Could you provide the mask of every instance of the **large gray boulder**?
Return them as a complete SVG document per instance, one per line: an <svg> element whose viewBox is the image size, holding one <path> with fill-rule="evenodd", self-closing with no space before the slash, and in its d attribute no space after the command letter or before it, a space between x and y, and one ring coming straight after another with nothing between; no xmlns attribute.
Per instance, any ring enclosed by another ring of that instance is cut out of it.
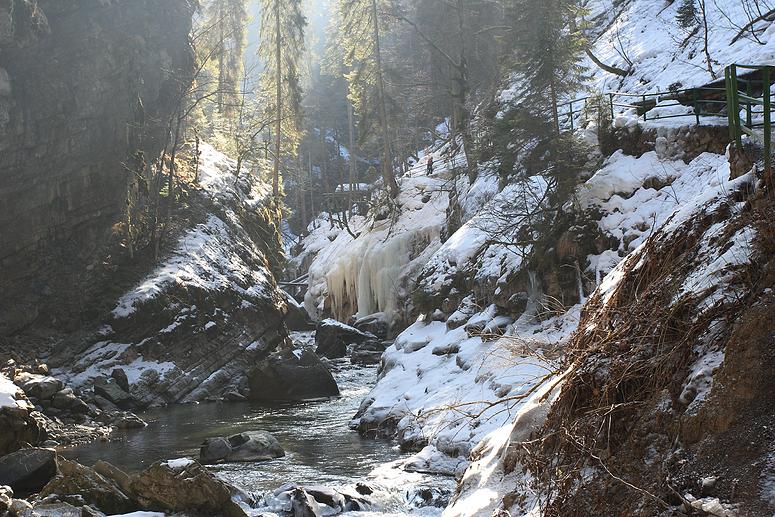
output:
<svg viewBox="0 0 775 517"><path fill-rule="evenodd" d="M25 497L42 489L57 473L56 453L53 449L31 448L17 451L0 458L0 485L10 486L17 496Z"/></svg>
<svg viewBox="0 0 775 517"><path fill-rule="evenodd" d="M196 461L182 459L156 463L132 479L131 490L143 508L168 513L188 513L198 515L222 515L226 517L242 517L247 515L231 497L241 493L238 489L219 479Z"/></svg>
<svg viewBox="0 0 775 517"><path fill-rule="evenodd" d="M21 372L15 376L14 383L18 386L30 397L42 400L48 400L58 392L63 389L64 385L62 381L53 377L27 372Z"/></svg>
<svg viewBox="0 0 775 517"><path fill-rule="evenodd" d="M340 393L336 381L317 355L307 350L303 351L286 349L276 353L265 359L248 372L249 392L249 399L256 400L299 401L338 396Z"/></svg>
<svg viewBox="0 0 775 517"><path fill-rule="evenodd" d="M292 331L307 331L315 329L315 325L304 306L295 300L292 295L284 291L282 291L286 299L287 305L287 313L285 316L284 320L288 329Z"/></svg>
<svg viewBox="0 0 775 517"><path fill-rule="evenodd" d="M386 344L378 341L371 340L355 346L351 352L350 359L352 364L369 365L379 364L381 361L382 355L386 349Z"/></svg>
<svg viewBox="0 0 775 517"><path fill-rule="evenodd" d="M95 379L93 386L95 395L102 397L121 409L131 409L135 402L132 396L120 387L119 383L113 378L106 378L103 377Z"/></svg>
<svg viewBox="0 0 775 517"><path fill-rule="evenodd" d="M227 438L220 437L207 439L200 449L200 460L204 463L231 462L249 462L266 461L284 456L285 452L276 439L269 433L261 431L252 431L234 435Z"/></svg>
<svg viewBox="0 0 775 517"><path fill-rule="evenodd" d="M114 481L100 474L93 469L59 457L58 462L59 473L40 491L41 497L52 496L59 496L61 501L91 505L110 515L128 513L139 509L137 503L124 493Z"/></svg>
<svg viewBox="0 0 775 517"><path fill-rule="evenodd" d="M344 324L332 319L324 319L318 323L316 331L315 341L317 346L316 353L320 356L331 359L345 357L347 354L347 346L353 344L360 344L370 340L377 341L377 337L372 334L361 331L353 327Z"/></svg>

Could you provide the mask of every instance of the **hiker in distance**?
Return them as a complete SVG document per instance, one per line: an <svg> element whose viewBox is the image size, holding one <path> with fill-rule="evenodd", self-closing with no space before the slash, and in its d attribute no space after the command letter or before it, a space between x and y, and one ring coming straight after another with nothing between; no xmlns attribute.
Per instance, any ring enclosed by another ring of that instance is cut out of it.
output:
<svg viewBox="0 0 775 517"><path fill-rule="evenodd" d="M430 176L433 174L433 157L431 156L428 157L427 166L427 175Z"/></svg>

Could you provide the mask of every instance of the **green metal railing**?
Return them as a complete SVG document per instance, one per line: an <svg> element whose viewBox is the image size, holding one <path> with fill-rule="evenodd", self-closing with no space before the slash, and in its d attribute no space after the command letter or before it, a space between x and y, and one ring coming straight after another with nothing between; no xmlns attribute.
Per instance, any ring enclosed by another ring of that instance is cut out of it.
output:
<svg viewBox="0 0 775 517"><path fill-rule="evenodd" d="M725 68L724 88L709 86L644 94L637 94L622 92L605 92L602 97L582 97L558 104L558 115L563 129L575 130L575 117L589 108L590 101L595 100L597 109L601 108L601 102L607 102L612 120L620 112L632 109L644 120L649 120L649 112L653 109L680 105L692 108L692 113L660 114L651 116L651 120L694 116L696 124L700 125L701 117L727 117L731 138L738 150L742 150L742 135L746 134L762 141L764 150L764 164L766 173L770 174L772 170L772 108L771 90L772 82L775 78L775 65L745 65L733 64ZM737 74L740 68L748 72L742 77ZM744 108L745 114L741 118L740 113ZM757 131L761 128L761 136Z"/></svg>
<svg viewBox="0 0 775 517"><path fill-rule="evenodd" d="M620 112L630 109L635 109L637 115L645 121L649 120L648 113L656 107L667 108L674 106L684 106L693 108L692 113L660 114L650 119L664 119L694 116L696 123L700 125L700 118L707 116L722 117L726 103L726 88L706 87L693 88L643 94L635 94L623 92L604 92L603 98L607 104L612 120ZM574 117L587 109L591 100L596 98L591 96L576 99L558 104L559 115L560 119L570 130L574 130ZM711 108L717 106L716 111Z"/></svg>
<svg viewBox="0 0 775 517"><path fill-rule="evenodd" d="M771 91L772 81L775 77L775 66L765 65L742 65L734 64L725 68L725 81L728 103L728 116L730 136L739 151L743 151L742 142L742 137L744 133L756 139L761 138L763 145L765 173L769 175L772 170L772 106ZM738 77L738 69L742 69L759 72L752 77L744 78ZM745 109L745 120L740 117L741 109ZM761 137L757 132L759 128L763 129ZM745 87L741 92L741 85Z"/></svg>

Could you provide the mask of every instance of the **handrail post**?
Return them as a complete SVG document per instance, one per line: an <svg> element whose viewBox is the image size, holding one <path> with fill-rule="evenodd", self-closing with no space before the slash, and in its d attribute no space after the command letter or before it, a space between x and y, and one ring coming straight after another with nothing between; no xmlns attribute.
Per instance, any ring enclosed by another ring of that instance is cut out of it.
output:
<svg viewBox="0 0 775 517"><path fill-rule="evenodd" d="M728 119L728 126L730 141L735 141L735 128L733 118L733 98L731 86L731 80L730 65L725 68L725 82L727 106L726 107Z"/></svg>
<svg viewBox="0 0 775 517"><path fill-rule="evenodd" d="M742 150L742 142L741 135L742 137L741 123L739 113L739 94L737 80L736 64L732 64L730 67L730 81L732 97L732 107L733 113L732 113L735 130L735 140L738 150Z"/></svg>
<svg viewBox="0 0 775 517"><path fill-rule="evenodd" d="M752 105L749 101L746 104L746 124L749 128L752 127ZM746 79L746 94L749 98L752 96L751 87L751 81Z"/></svg>
<svg viewBox="0 0 775 517"><path fill-rule="evenodd" d="M693 88L692 92L694 112L696 120L696 124L700 126L700 113L698 105L698 92L697 88Z"/></svg>
<svg viewBox="0 0 775 517"><path fill-rule="evenodd" d="M771 115L770 70L770 66L765 66L763 72L764 86L763 96L764 108L764 153L765 175L768 181L771 181L772 168L771 147Z"/></svg>
<svg viewBox="0 0 775 517"><path fill-rule="evenodd" d="M612 123L615 117L614 114L614 105L613 100L614 94L611 92L609 92L609 101L611 117Z"/></svg>
<svg viewBox="0 0 775 517"><path fill-rule="evenodd" d="M569 114L570 120L570 128L571 132L574 131L573 111L573 100L571 100L569 104L569 108L570 116Z"/></svg>
<svg viewBox="0 0 775 517"><path fill-rule="evenodd" d="M646 100L646 96L644 95L642 95L642 99L644 112L643 115L644 121L648 120L647 119Z"/></svg>

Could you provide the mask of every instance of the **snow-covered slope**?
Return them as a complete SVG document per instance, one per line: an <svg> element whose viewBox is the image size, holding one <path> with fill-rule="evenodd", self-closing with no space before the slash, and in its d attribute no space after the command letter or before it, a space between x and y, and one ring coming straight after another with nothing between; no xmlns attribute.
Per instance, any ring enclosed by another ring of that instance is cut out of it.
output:
<svg viewBox="0 0 775 517"><path fill-rule="evenodd" d="M108 321L72 355L61 361L64 365L60 372L74 385L89 383L95 378L109 375L114 367L123 369L130 383L132 394L141 405L197 400L219 396L228 391L247 393L246 371L288 336L283 323L286 299L278 290L264 251L273 244L263 239L276 230L263 205L270 191L269 187L244 170L241 178L235 177L236 163L205 143L201 143L197 190L192 201L191 224L179 236L176 244L157 266L118 299Z"/></svg>

